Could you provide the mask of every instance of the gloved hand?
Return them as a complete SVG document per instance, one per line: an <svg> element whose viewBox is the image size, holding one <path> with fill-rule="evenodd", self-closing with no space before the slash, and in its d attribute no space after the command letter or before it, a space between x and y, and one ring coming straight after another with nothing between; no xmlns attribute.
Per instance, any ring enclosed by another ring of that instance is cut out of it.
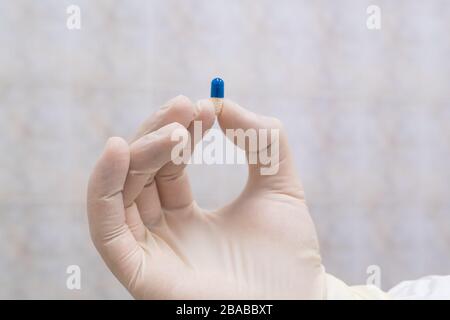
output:
<svg viewBox="0 0 450 320"><path fill-rule="evenodd" d="M152 299L230 299L327 298L327 283L331 283L334 298L353 296L352 290L334 277L329 281L321 262L316 232L305 202L303 189L295 171L285 132L277 119L254 114L230 101L225 101L218 121L222 129L279 129L279 167L276 175L261 175L259 163L250 165L247 185L240 196L230 204L213 212L204 211L194 201L184 167L171 161L171 151L177 142L170 138L175 129L187 138L193 134L193 120L201 121L205 132L215 121L214 107L209 100L202 100L194 105L187 97L180 96L173 99L143 123L135 138L129 144L120 138L110 138L90 178L88 190L87 205L91 235L94 243L109 268L135 298ZM219 182L216 192L221 192Z"/></svg>

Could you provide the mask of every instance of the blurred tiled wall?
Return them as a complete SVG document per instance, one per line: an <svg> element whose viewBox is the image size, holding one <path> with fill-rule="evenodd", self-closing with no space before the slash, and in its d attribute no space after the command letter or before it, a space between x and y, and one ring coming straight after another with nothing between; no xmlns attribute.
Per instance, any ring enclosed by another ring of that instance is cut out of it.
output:
<svg viewBox="0 0 450 320"><path fill-rule="evenodd" d="M428 274L450 274L450 2L445 0L373 1L357 0L333 1L206 0L182 1L0 0L0 298L120 298L129 296L104 266L89 239L84 200L88 175L107 138L112 135L130 136L138 124L166 100L181 93L195 99L208 96L210 78L218 75L225 78L227 95L249 109L278 117L285 123L320 239L327 270L352 284L365 283L367 266L374 264L381 266L382 284L385 289L400 281ZM194 166L190 170L193 187L199 203L209 208L219 206L235 196L245 182L245 166L204 167ZM82 271L82 291L66 290L66 266L78 264ZM66 7L72 3L81 6L82 30L69 31L66 27ZM368 30L366 9L369 4L378 4L382 11L382 28L378 31Z"/></svg>

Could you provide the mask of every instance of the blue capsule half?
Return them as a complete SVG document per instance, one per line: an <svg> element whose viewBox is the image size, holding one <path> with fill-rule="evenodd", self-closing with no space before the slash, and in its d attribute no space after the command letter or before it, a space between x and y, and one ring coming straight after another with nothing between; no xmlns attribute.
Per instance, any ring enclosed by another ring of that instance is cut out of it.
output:
<svg viewBox="0 0 450 320"><path fill-rule="evenodd" d="M211 98L224 98L224 81L220 78L216 78L211 81L211 95L210 93Z"/></svg>

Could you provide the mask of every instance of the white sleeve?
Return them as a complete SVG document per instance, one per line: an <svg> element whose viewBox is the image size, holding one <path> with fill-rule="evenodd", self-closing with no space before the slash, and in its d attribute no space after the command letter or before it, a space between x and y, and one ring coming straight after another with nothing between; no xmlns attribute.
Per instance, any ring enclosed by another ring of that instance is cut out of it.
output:
<svg viewBox="0 0 450 320"><path fill-rule="evenodd" d="M402 282L389 290L388 295L393 299L450 299L450 276L439 276L435 275L421 278L417 280L410 281L406 281Z"/></svg>
<svg viewBox="0 0 450 320"><path fill-rule="evenodd" d="M430 299L450 299L450 276L438 276L436 275L424 277L416 280L402 282L391 289L387 293L372 285L353 286L349 286L342 281L329 274L326 274L326 284L325 299L423 299L421 300Z"/></svg>

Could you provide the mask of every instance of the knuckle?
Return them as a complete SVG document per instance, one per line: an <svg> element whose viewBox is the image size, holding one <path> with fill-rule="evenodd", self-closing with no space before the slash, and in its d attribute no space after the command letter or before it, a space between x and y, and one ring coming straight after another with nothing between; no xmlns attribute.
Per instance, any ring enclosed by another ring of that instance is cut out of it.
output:
<svg viewBox="0 0 450 320"><path fill-rule="evenodd" d="M277 129L281 130L283 129L283 125L282 121L278 118L274 117L270 117L270 119L272 123L272 127L273 129Z"/></svg>

